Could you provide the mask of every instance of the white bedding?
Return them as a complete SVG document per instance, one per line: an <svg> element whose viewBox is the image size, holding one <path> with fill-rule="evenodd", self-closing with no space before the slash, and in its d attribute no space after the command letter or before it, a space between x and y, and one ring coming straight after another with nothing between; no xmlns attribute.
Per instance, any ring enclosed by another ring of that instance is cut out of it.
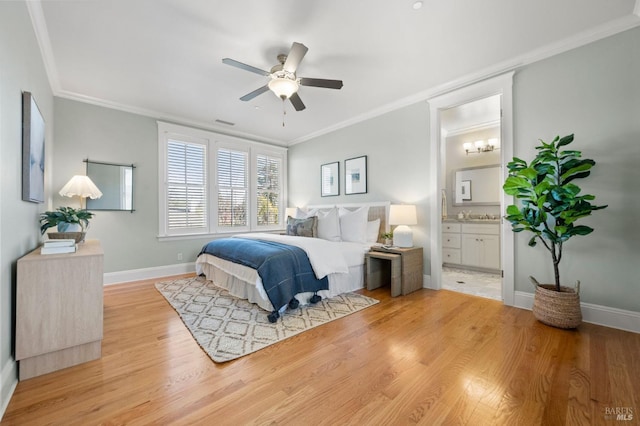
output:
<svg viewBox="0 0 640 426"><path fill-rule="evenodd" d="M356 290L363 287L364 267L364 255L370 248L371 244L348 242L336 242L315 238L257 233L259 234L241 234L236 237L273 241L293 245L302 249L306 252L315 273L318 279L328 275L329 289L317 293L324 298L332 297L339 294ZM196 270L197 274L203 274L217 285L229 291L234 296L246 299L269 311L273 311L273 307L267 296L262 284L262 280L254 269L207 254L203 254L196 259ZM303 293L295 296L301 304L306 304L313 293Z"/></svg>

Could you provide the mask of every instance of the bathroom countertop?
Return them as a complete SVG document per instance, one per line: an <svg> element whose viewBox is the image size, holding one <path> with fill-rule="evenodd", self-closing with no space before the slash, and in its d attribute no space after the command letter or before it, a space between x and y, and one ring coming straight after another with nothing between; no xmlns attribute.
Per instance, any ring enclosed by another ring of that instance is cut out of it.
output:
<svg viewBox="0 0 640 426"><path fill-rule="evenodd" d="M500 219L481 219L477 218L463 219L451 218L447 218L442 220L442 222L449 223L479 223L494 224L498 224L500 223Z"/></svg>

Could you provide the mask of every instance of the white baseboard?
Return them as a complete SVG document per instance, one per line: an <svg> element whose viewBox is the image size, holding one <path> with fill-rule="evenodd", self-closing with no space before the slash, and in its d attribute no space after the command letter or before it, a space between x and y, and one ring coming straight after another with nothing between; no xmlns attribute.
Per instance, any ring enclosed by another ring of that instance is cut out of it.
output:
<svg viewBox="0 0 640 426"><path fill-rule="evenodd" d="M104 274L103 279L104 286L106 285L149 279L195 272L195 262L190 262L188 263L178 264L155 267L107 273Z"/></svg>
<svg viewBox="0 0 640 426"><path fill-rule="evenodd" d="M2 418L18 383L17 374L17 363L14 359L9 359L2 368L0 375L0 420Z"/></svg>
<svg viewBox="0 0 640 426"><path fill-rule="evenodd" d="M431 289L431 276L429 275L423 274L423 288Z"/></svg>
<svg viewBox="0 0 640 426"><path fill-rule="evenodd" d="M631 311L587 303L581 302L581 308L584 322L590 323L633 332L640 333L640 312ZM526 292L515 291L515 307L531 310L533 305L534 294Z"/></svg>

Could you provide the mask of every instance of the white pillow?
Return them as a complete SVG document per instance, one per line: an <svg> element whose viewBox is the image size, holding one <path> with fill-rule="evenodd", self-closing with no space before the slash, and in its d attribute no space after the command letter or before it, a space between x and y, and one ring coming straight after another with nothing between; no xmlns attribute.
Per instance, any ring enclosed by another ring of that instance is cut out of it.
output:
<svg viewBox="0 0 640 426"><path fill-rule="evenodd" d="M339 210L339 217L341 237L342 241L360 242L365 243L367 239L368 206L364 206L354 211L350 211L342 207Z"/></svg>
<svg viewBox="0 0 640 426"><path fill-rule="evenodd" d="M373 243L377 242L379 237L380 223L380 218L379 218L372 221L368 221L367 225L366 242L370 242Z"/></svg>
<svg viewBox="0 0 640 426"><path fill-rule="evenodd" d="M312 216L312 215L303 210L296 206L294 216L292 216L296 219L304 219L309 217Z"/></svg>
<svg viewBox="0 0 640 426"><path fill-rule="evenodd" d="M339 222L338 209L334 207L329 210L324 211L316 209L309 211L308 216L318 216L317 234L318 238L325 239L331 241L341 241L340 225Z"/></svg>

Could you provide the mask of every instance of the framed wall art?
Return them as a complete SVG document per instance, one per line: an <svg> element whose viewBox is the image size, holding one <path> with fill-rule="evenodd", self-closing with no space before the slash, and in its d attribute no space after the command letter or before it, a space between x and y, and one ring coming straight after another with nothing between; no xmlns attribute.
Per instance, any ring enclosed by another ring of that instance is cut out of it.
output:
<svg viewBox="0 0 640 426"><path fill-rule="evenodd" d="M29 202L44 203L44 179L45 157L45 122L33 97L30 92L23 92L23 125L22 184L22 199Z"/></svg>
<svg viewBox="0 0 640 426"><path fill-rule="evenodd" d="M345 160L345 194L349 195L354 194L367 193L367 156L363 156Z"/></svg>
<svg viewBox="0 0 640 426"><path fill-rule="evenodd" d="M462 182L461 180L460 193L460 199L463 201L470 201L472 200L471 187L471 180L463 180Z"/></svg>
<svg viewBox="0 0 640 426"><path fill-rule="evenodd" d="M339 162L334 162L330 163L321 165L321 197L332 196L336 196L340 194L339 185Z"/></svg>

